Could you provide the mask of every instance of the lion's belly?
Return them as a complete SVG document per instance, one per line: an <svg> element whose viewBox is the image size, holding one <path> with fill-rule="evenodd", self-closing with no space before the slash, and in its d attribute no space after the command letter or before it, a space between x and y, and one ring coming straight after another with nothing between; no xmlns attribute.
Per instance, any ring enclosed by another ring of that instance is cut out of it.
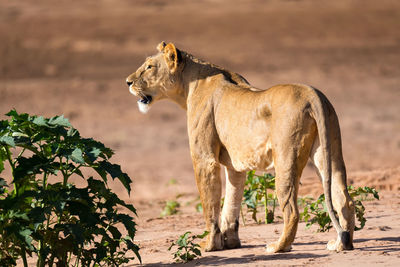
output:
<svg viewBox="0 0 400 267"><path fill-rule="evenodd" d="M271 144L270 142L266 142L266 143L255 148L251 147L248 143L247 146L243 146L229 149L228 147L227 151L231 162L231 164L235 170L241 172L241 171L258 170L262 170L264 171L273 168L274 164L273 162Z"/></svg>
<svg viewBox="0 0 400 267"><path fill-rule="evenodd" d="M261 120L254 122L251 126L244 123L237 123L232 127L225 125L224 130L220 128L220 139L225 149L225 157L233 168L237 171L242 171L257 170L264 171L273 167L274 166L272 154L272 144L269 135L270 126L266 121Z"/></svg>

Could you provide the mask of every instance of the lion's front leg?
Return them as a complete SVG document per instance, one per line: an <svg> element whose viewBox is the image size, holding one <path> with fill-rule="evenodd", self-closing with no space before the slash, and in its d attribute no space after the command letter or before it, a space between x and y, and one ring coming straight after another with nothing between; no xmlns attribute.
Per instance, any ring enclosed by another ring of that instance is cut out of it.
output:
<svg viewBox="0 0 400 267"><path fill-rule="evenodd" d="M236 248L240 247L241 245L238 232L239 228L239 217L242 199L243 197L243 192L246 176L246 172L237 172L233 169L225 168L226 180L226 190L224 204L222 212L221 221L221 229L224 239L224 246L229 249Z"/></svg>
<svg viewBox="0 0 400 267"><path fill-rule="evenodd" d="M193 161L197 186L199 191L203 209L203 213L206 224L206 230L210 233L208 234L206 244L202 245L206 251L222 250L224 246L223 240L223 236L220 229L219 224L221 194L220 166L219 163L213 159L198 159Z"/></svg>

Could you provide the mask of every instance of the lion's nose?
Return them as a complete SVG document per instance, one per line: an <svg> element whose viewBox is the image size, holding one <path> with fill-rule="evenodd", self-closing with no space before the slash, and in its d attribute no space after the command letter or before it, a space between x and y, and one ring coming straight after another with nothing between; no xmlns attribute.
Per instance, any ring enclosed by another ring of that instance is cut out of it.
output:
<svg viewBox="0 0 400 267"><path fill-rule="evenodd" d="M132 82L127 80L126 83L127 81L128 86L132 85L134 83Z"/></svg>

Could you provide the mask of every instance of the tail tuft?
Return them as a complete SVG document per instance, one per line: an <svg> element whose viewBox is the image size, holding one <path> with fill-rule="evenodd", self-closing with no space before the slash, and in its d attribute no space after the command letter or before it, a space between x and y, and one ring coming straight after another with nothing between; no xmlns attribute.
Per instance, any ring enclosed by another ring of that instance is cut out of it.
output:
<svg viewBox="0 0 400 267"><path fill-rule="evenodd" d="M350 232L348 231L342 231L340 234L340 239L342 243L343 247L343 249L348 250L352 250L353 248L353 247L350 237Z"/></svg>

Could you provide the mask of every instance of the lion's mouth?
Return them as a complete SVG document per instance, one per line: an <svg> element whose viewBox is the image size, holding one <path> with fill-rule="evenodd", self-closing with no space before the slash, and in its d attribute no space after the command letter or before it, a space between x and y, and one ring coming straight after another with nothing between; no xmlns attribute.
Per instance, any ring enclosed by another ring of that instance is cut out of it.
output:
<svg viewBox="0 0 400 267"><path fill-rule="evenodd" d="M143 95L145 96L142 96L140 100L137 101L140 102L140 103L148 105L149 104L152 102L152 96L148 95Z"/></svg>
<svg viewBox="0 0 400 267"><path fill-rule="evenodd" d="M138 107L141 113L147 113L150 108L150 104L152 101L152 96L148 95L140 95L141 99L137 101Z"/></svg>

